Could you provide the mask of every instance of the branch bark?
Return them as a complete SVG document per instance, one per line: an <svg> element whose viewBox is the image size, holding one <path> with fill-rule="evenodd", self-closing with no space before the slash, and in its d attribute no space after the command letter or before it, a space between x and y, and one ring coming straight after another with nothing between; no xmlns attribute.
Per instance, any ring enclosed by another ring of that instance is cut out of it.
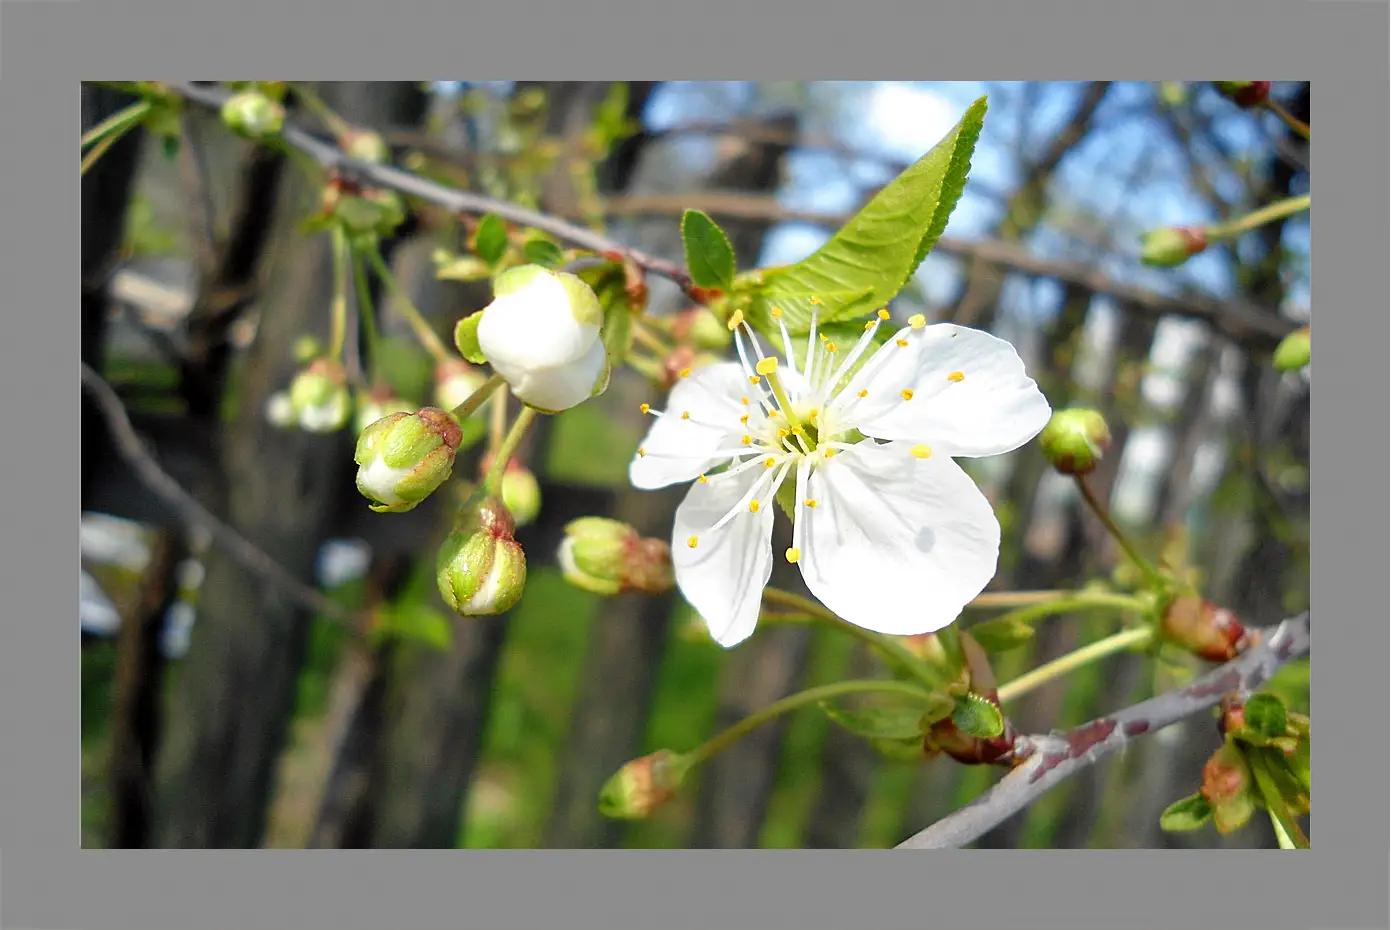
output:
<svg viewBox="0 0 1391 930"><path fill-rule="evenodd" d="M1027 758L978 799L901 843L899 849L961 848L970 844L1002 821L1028 806L1052 788L1106 756L1127 746L1135 737L1162 729L1217 705L1226 694L1257 690L1285 663L1310 651L1310 618L1307 611L1263 632L1258 642L1238 657L1188 685L1062 733L1024 736L1016 743L1016 753Z"/></svg>

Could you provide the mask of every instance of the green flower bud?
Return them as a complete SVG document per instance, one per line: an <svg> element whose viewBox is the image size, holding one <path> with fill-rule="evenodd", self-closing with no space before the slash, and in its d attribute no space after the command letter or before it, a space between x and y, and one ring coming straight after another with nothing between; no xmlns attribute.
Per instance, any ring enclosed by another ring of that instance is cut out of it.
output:
<svg viewBox="0 0 1391 930"><path fill-rule="evenodd" d="M284 107L259 90L246 90L233 95L226 100L221 110L221 120L228 129L239 135L252 140L262 140L277 135L283 126L285 115Z"/></svg>
<svg viewBox="0 0 1391 930"><path fill-rule="evenodd" d="M416 413L396 412L375 421L359 434L354 460L360 465L356 481L359 491L373 503L371 509L378 512L404 512L412 509L436 490L450 476L461 436L459 424L451 414L435 408L426 408Z"/></svg>
<svg viewBox="0 0 1391 930"><path fill-rule="evenodd" d="M579 588L603 596L612 596L625 591L659 594L669 590L674 582L669 545L663 540L642 538L634 528L618 521L594 516L571 521L565 528L566 535L559 548L557 558L565 578Z"/></svg>
<svg viewBox="0 0 1391 930"><path fill-rule="evenodd" d="M345 153L355 159L376 164L383 164L389 161L391 156L390 148L379 134L369 130L354 128L344 133L340 142Z"/></svg>
<svg viewBox="0 0 1391 930"><path fill-rule="evenodd" d="M351 237L377 238L389 236L406 220L406 206L399 194L391 190L371 189L358 194L339 193L332 200L332 211Z"/></svg>
<svg viewBox="0 0 1391 930"><path fill-rule="evenodd" d="M645 819L659 807L674 797L692 766L688 757L665 749L628 762L606 782L600 793L599 808L602 815L615 819L636 820Z"/></svg>
<svg viewBox="0 0 1391 930"><path fill-rule="evenodd" d="M1248 109L1261 105L1268 99L1272 81L1219 81L1214 84L1220 92L1243 108Z"/></svg>
<svg viewBox="0 0 1391 930"><path fill-rule="evenodd" d="M1273 361L1276 370L1285 373L1298 371L1310 363L1310 327L1303 327L1284 338L1275 351Z"/></svg>
<svg viewBox="0 0 1391 930"><path fill-rule="evenodd" d="M301 429L314 433L332 433L346 425L350 417L352 402L342 367L331 360L320 359L313 362L295 377L290 386L289 396L295 420Z"/></svg>
<svg viewBox="0 0 1391 930"><path fill-rule="evenodd" d="M513 515L518 527L526 526L532 523L539 513L541 505L541 489L538 481L533 473L512 461L505 470L501 482L500 492L504 503Z"/></svg>
<svg viewBox="0 0 1391 930"><path fill-rule="evenodd" d="M1100 413L1089 409L1075 408L1055 412L1038 438L1046 459L1060 473L1070 475L1085 475L1093 471L1111 444L1111 436L1105 420Z"/></svg>
<svg viewBox="0 0 1391 930"><path fill-rule="evenodd" d="M512 608L521 598L526 582L526 559L522 548L513 537L514 521L502 503L495 499L489 499L474 509L444 542L437 555L437 581L441 595L453 610L464 616L479 616L500 614Z"/></svg>
<svg viewBox="0 0 1391 930"><path fill-rule="evenodd" d="M1199 597L1190 595L1177 598L1168 606L1161 622L1161 631L1168 640L1197 656L1211 662L1226 662L1237 656L1245 642L1246 630L1236 615L1229 610L1215 606Z"/></svg>
<svg viewBox="0 0 1391 930"><path fill-rule="evenodd" d="M1208 242L1202 229L1171 227L1166 227L1145 233L1141 239L1141 259L1144 264L1156 267L1176 267L1183 264L1190 258L1206 250Z"/></svg>
<svg viewBox="0 0 1391 930"><path fill-rule="evenodd" d="M324 354L323 346L317 338L309 334L304 334L296 338L293 347L293 356L298 364L307 365L315 359Z"/></svg>

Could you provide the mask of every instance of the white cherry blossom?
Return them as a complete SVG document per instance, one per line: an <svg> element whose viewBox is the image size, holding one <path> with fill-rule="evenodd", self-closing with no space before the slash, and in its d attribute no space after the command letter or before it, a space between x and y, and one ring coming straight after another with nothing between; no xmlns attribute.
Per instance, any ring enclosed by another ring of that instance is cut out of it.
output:
<svg viewBox="0 0 1391 930"><path fill-rule="evenodd" d="M1011 344L982 331L915 317L851 375L851 368L875 346L875 333L890 315L882 309L848 351L818 333L814 316L803 369L796 368L792 339L779 317L785 363L765 354L751 328L736 314L738 360L697 369L674 385L665 412L642 408L657 418L630 465L630 481L642 489L695 481L676 514L671 549L677 585L721 645L731 647L752 635L773 564L772 535L777 494L792 491L793 545L782 556L798 565L810 592L838 616L865 629L893 635L917 635L947 627L985 587L997 569L1001 529L991 505L952 457L981 457L1011 452L1034 438L1050 420L1050 407Z"/></svg>

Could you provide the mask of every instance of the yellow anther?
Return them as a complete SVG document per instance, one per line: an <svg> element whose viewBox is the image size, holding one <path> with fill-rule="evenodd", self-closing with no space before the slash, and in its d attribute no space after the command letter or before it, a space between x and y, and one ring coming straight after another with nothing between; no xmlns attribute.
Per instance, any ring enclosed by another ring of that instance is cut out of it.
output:
<svg viewBox="0 0 1391 930"><path fill-rule="evenodd" d="M791 434L791 430L784 428L779 428L779 434L780 438L785 438Z"/></svg>
<svg viewBox="0 0 1391 930"><path fill-rule="evenodd" d="M867 397L869 392L865 389L863 389L858 392L857 396L861 398Z"/></svg>
<svg viewBox="0 0 1391 930"><path fill-rule="evenodd" d="M689 377L693 370L689 368L683 368L679 373L679 377L684 378Z"/></svg>
<svg viewBox="0 0 1391 930"><path fill-rule="evenodd" d="M818 504L818 500L809 498L804 501L805 506L809 508L815 508Z"/></svg>
<svg viewBox="0 0 1391 930"><path fill-rule="evenodd" d="M955 371L950 373L947 377L949 381L958 383L964 380L965 376L963 372Z"/></svg>
<svg viewBox="0 0 1391 930"><path fill-rule="evenodd" d="M651 409L650 405L646 403L640 404L640 410L642 414L648 414Z"/></svg>
<svg viewBox="0 0 1391 930"><path fill-rule="evenodd" d="M873 320L866 322L864 328L866 331L871 330L877 325L877 322Z"/></svg>
<svg viewBox="0 0 1391 930"><path fill-rule="evenodd" d="M910 389L905 389L900 392L900 395L904 401L909 401L914 397L914 392Z"/></svg>
<svg viewBox="0 0 1391 930"><path fill-rule="evenodd" d="M741 424L747 424L750 416L749 414L746 414L742 416L741 415L740 420Z"/></svg>
<svg viewBox="0 0 1391 930"><path fill-rule="evenodd" d="M907 347L909 344L906 339L897 339L896 342L899 347Z"/></svg>
<svg viewBox="0 0 1391 930"><path fill-rule="evenodd" d="M799 549L795 547L787 548L785 555L788 562L794 564L798 562L801 554Z"/></svg>
<svg viewBox="0 0 1391 930"><path fill-rule="evenodd" d="M808 413L808 420L815 420L819 414L819 410L816 408L812 408Z"/></svg>
<svg viewBox="0 0 1391 930"><path fill-rule="evenodd" d="M928 459L932 454L932 450L929 446L920 444L912 447L911 453L915 458L922 459Z"/></svg>
<svg viewBox="0 0 1391 930"><path fill-rule="evenodd" d="M760 508L760 503L756 500L752 500L749 504L749 510L751 513L755 513L759 512Z"/></svg>
<svg viewBox="0 0 1391 930"><path fill-rule="evenodd" d="M697 479L697 483L708 483L708 479L706 475L702 474Z"/></svg>
<svg viewBox="0 0 1391 930"><path fill-rule="evenodd" d="M882 321L886 321L890 319L891 314L886 308L882 308L877 311L877 318Z"/></svg>
<svg viewBox="0 0 1391 930"><path fill-rule="evenodd" d="M731 331L733 331L739 327L744 321L744 314L742 310L736 310L727 323L727 328Z"/></svg>
<svg viewBox="0 0 1391 930"><path fill-rule="evenodd" d="M770 356L760 360L755 367L758 374L765 376L771 375L776 372L778 366L777 357Z"/></svg>
<svg viewBox="0 0 1391 930"><path fill-rule="evenodd" d="M823 344L827 343L830 339L823 333L818 334L819 338Z"/></svg>
<svg viewBox="0 0 1391 930"><path fill-rule="evenodd" d="M637 456L642 457L646 455L646 452L645 448L639 448L637 451Z"/></svg>
<svg viewBox="0 0 1391 930"><path fill-rule="evenodd" d="M827 342L826 345L827 351L834 354L837 350L837 345L833 342Z"/></svg>
<svg viewBox="0 0 1391 930"><path fill-rule="evenodd" d="M746 396L742 396L740 399L741 404L747 406L749 403L749 398Z"/></svg>
<svg viewBox="0 0 1391 930"><path fill-rule="evenodd" d="M758 376L750 376L749 379L750 383L755 385L759 384L760 380Z"/></svg>
<svg viewBox="0 0 1391 930"><path fill-rule="evenodd" d="M772 318L777 319L782 316L783 312L780 307L770 307L770 314Z"/></svg>
<svg viewBox="0 0 1391 930"><path fill-rule="evenodd" d="M771 456L770 456L766 458L764 463L766 468L773 468L776 464L776 458Z"/></svg>
<svg viewBox="0 0 1391 930"><path fill-rule="evenodd" d="M822 304L822 300L817 296L813 296L809 298L809 303L816 306L820 306Z"/></svg>
<svg viewBox="0 0 1391 930"><path fill-rule="evenodd" d="M827 448L825 451L825 458L829 459L830 458L837 454L838 450L831 448Z"/></svg>
<svg viewBox="0 0 1391 930"><path fill-rule="evenodd" d="M743 435L741 442L742 445L750 445L753 438L749 435Z"/></svg>
<svg viewBox="0 0 1391 930"><path fill-rule="evenodd" d="M681 415L681 420L688 420L690 417L690 411L683 411Z"/></svg>
<svg viewBox="0 0 1391 930"><path fill-rule="evenodd" d="M908 319L908 324L915 330L923 328L926 324L926 317L922 314L915 314Z"/></svg>
<svg viewBox="0 0 1391 930"><path fill-rule="evenodd" d="M687 543L688 547L693 549L697 547L698 543L698 536L692 536L688 538Z"/></svg>

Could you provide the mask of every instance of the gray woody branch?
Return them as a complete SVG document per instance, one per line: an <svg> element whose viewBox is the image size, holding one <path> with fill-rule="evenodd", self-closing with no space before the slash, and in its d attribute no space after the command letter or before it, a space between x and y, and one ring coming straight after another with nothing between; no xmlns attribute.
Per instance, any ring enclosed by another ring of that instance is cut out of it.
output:
<svg viewBox="0 0 1391 930"><path fill-rule="evenodd" d="M1157 731L1217 705L1227 693L1258 690L1285 662L1308 653L1310 646L1309 615L1307 611L1261 633L1259 641L1236 658L1187 685L1063 733L1020 737L1016 744L1016 754L1028 757L982 796L901 843L898 849L961 848L971 843L1072 775L1129 744L1136 736Z"/></svg>

